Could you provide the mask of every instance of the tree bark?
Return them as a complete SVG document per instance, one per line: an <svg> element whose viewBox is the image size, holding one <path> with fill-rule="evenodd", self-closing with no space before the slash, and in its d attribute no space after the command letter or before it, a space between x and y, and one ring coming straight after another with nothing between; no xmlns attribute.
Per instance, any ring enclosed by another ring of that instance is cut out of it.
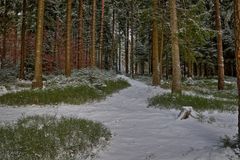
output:
<svg viewBox="0 0 240 160"><path fill-rule="evenodd" d="M134 50L134 26L133 22L134 24L133 20L134 22L133 13L133 1L131 1L131 17L130 15L131 19L130 23L131 31L131 41L130 45L131 49L130 54L130 73L132 79L134 76L134 52L133 54Z"/></svg>
<svg viewBox="0 0 240 160"><path fill-rule="evenodd" d="M104 0L102 0L102 4L101 15L101 19L100 34L100 39L99 54L99 65L100 69L101 69L105 68L103 66L103 52L104 54L103 50L104 52L103 48L103 44L104 32L104 18L105 4Z"/></svg>
<svg viewBox="0 0 240 160"><path fill-rule="evenodd" d="M26 6L27 8L26 0L23 0L22 13L23 11L22 16L22 22L21 37L21 49L20 64L19 79L24 79L25 77L24 71L25 69L25 59L26 55L25 57L26 45Z"/></svg>
<svg viewBox="0 0 240 160"><path fill-rule="evenodd" d="M158 38L158 30L157 17L157 13L158 1L156 0L152 0L153 10L153 16L152 14L153 18L152 27L153 27L152 34L152 42L153 52L152 50L153 57L152 55L153 61L153 68L152 81L152 85L156 86L159 85L160 85L160 81L159 68L159 61Z"/></svg>
<svg viewBox="0 0 240 160"><path fill-rule="evenodd" d="M79 0L79 27L78 25L79 29L78 27L79 31L78 29L79 35L79 51L78 55L79 53L78 58L78 69L81 69L83 66L83 57L84 53L83 46L83 6L84 8L83 4L83 0Z"/></svg>
<svg viewBox="0 0 240 160"><path fill-rule="evenodd" d="M181 94L181 75L180 58L179 52L178 35L177 17L176 4L176 0L170 0L169 4L170 6L170 18L171 32L172 50L172 93Z"/></svg>
<svg viewBox="0 0 240 160"><path fill-rule="evenodd" d="M238 139L240 144L240 0L234 0L234 16L235 22L234 20L235 37L235 51L236 63L237 79L238 95Z"/></svg>
<svg viewBox="0 0 240 160"><path fill-rule="evenodd" d="M91 67L94 67L92 68L96 67L96 0L92 0L93 4L92 5L92 19L91 34L92 34L91 37L91 52L90 50L91 54L90 52L91 59L90 57L91 64Z"/></svg>
<svg viewBox="0 0 240 160"><path fill-rule="evenodd" d="M67 20L66 27L66 43L65 60L65 75L66 77L70 77L71 75L71 64L72 48L72 44L71 46L72 38L72 0L67 0L67 17L66 22Z"/></svg>
<svg viewBox="0 0 240 160"><path fill-rule="evenodd" d="M41 88L43 87L42 76L42 55L43 43L43 39L44 21L44 0L38 0L38 5L37 22L36 40L35 63L35 67L34 78L32 82L32 87L35 88Z"/></svg>
<svg viewBox="0 0 240 160"><path fill-rule="evenodd" d="M223 54L222 37L222 32L221 21L220 8L220 4L219 0L215 0L215 12L216 10L215 18L216 28L218 35L217 42L218 58L218 90L223 90L224 88L224 61Z"/></svg>
<svg viewBox="0 0 240 160"><path fill-rule="evenodd" d="M126 23L126 27L125 40L125 71L127 75L129 72L129 22L128 18L127 18ZM129 16L128 12L129 13L128 11L127 11L127 17Z"/></svg>

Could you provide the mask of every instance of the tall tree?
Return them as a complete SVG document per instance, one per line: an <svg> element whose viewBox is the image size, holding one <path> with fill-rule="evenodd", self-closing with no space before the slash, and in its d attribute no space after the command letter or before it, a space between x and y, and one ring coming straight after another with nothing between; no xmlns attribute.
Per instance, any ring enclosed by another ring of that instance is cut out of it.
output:
<svg viewBox="0 0 240 160"><path fill-rule="evenodd" d="M2 48L1 59L1 68L3 68L6 62L6 58L7 46L6 47L7 43L7 29L8 17L7 12L8 14L7 3L8 5L7 0L5 0L4 2L3 0L4 10L3 17L2 19L4 24L3 25L3 35L2 46L3 50Z"/></svg>
<svg viewBox="0 0 240 160"><path fill-rule="evenodd" d="M100 33L100 39L99 54L99 66L102 70L103 66L103 45L104 31L104 12L105 8L104 5L105 7L104 3L105 4L104 0L102 0L101 16L101 20Z"/></svg>
<svg viewBox="0 0 240 160"><path fill-rule="evenodd" d="M215 17L216 29L218 34L217 43L218 59L218 88L219 90L223 90L224 88L224 61L223 54L222 37L222 32L221 21L221 17L220 12L221 14L220 8L220 4L219 0L215 0Z"/></svg>
<svg viewBox="0 0 240 160"><path fill-rule="evenodd" d="M83 52L84 54L83 45L83 0L79 0L79 24L78 28L79 26L79 32L78 30L79 34L79 48L78 63L78 67L79 69L83 67Z"/></svg>
<svg viewBox="0 0 240 160"><path fill-rule="evenodd" d="M20 64L19 79L24 79L25 77L24 73L25 67L25 59L26 55L25 57L26 45L26 6L27 8L26 0L23 0L22 9L22 21L21 36L21 49Z"/></svg>
<svg viewBox="0 0 240 160"><path fill-rule="evenodd" d="M42 76L42 56L43 42L44 18L44 11L45 7L44 0L38 0L38 5L37 20L37 24L36 39L36 43L35 60L35 67L34 78L32 82L32 87L35 88L41 88L43 87Z"/></svg>
<svg viewBox="0 0 240 160"><path fill-rule="evenodd" d="M134 16L133 18L134 14L134 5L133 0L131 0L130 5L131 5L130 9L131 7L130 16L130 26L131 34L130 49L131 47L130 52L130 72L132 79L134 75Z"/></svg>
<svg viewBox="0 0 240 160"><path fill-rule="evenodd" d="M116 19L115 14L114 0L112 0L112 41L111 52L109 56L109 69L113 69L114 62L115 48L115 17Z"/></svg>
<svg viewBox="0 0 240 160"><path fill-rule="evenodd" d="M176 4L176 0L169 0L170 14L171 35L172 49L172 93L173 93L181 94L181 73L180 60L179 49L178 34L177 17Z"/></svg>
<svg viewBox="0 0 240 160"><path fill-rule="evenodd" d="M152 52L153 56L152 57L153 65L152 63L153 67L152 80L152 84L156 86L159 85L160 85L159 67L159 62L158 45L158 31L157 16L158 0L152 0L153 10L153 21L152 28L153 26L152 33L152 48L153 46Z"/></svg>
<svg viewBox="0 0 240 160"><path fill-rule="evenodd" d="M127 18L126 20L126 24L125 39L125 71L127 75L129 72L129 19ZM129 14L129 11L127 11L127 16L128 18Z"/></svg>
<svg viewBox="0 0 240 160"><path fill-rule="evenodd" d="M66 27L66 43L65 60L65 73L66 77L72 76L71 75L71 55L72 49L71 51L72 47L71 43L72 41L72 0L67 0L67 17L66 22L67 20Z"/></svg>
<svg viewBox="0 0 240 160"><path fill-rule="evenodd" d="M90 53L91 57L91 67L96 67L96 0L92 0L92 19L91 34L92 34L91 37L91 49Z"/></svg>
<svg viewBox="0 0 240 160"><path fill-rule="evenodd" d="M235 20L234 24L235 34L235 52L236 62L237 78L238 95L238 139L240 142L240 0L234 0L234 14Z"/></svg>

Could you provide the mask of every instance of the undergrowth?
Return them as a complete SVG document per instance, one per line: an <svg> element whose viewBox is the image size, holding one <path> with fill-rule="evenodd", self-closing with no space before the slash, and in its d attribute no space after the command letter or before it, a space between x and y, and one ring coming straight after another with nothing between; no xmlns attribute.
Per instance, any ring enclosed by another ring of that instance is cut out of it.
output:
<svg viewBox="0 0 240 160"><path fill-rule="evenodd" d="M181 109L182 106L192 106L193 108L194 109L200 111L209 110L228 111L234 111L237 104L236 101L230 101L212 98L200 97L201 96L191 95L176 95L168 93L169 94L158 95L149 99L149 106L153 106L159 108L164 108L171 109L169 108Z"/></svg>
<svg viewBox="0 0 240 160"><path fill-rule="evenodd" d="M120 79L116 80L109 80L105 82L105 85L97 86L94 87L90 86L81 85L77 86L68 86L61 88L56 88L31 90L26 90L14 93L10 93L0 96L0 104L5 105L18 105L16 106L23 105L34 105L32 104L41 105L53 105L61 103L74 104L80 104L85 103L90 101L99 100L103 98L112 93L129 86L129 84L127 81Z"/></svg>
<svg viewBox="0 0 240 160"><path fill-rule="evenodd" d="M104 147L110 139L111 135L110 131L101 124L96 122L91 121L82 119L68 118L63 117L59 119L53 116L31 116L27 117L20 118L16 123L10 124L4 124L0 126L0 155L1 159L7 160L11 160L15 159L20 160L66 160L66 159L71 160L86 158L90 156L94 156L93 148L99 147L100 148Z"/></svg>

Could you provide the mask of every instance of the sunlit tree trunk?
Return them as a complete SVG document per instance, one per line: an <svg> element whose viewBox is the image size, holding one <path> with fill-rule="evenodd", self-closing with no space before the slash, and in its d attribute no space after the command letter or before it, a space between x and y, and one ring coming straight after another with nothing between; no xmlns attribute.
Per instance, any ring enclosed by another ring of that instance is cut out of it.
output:
<svg viewBox="0 0 240 160"><path fill-rule="evenodd" d="M104 0L102 0L102 4L101 15L101 19L100 34L100 39L99 54L99 66L102 70L103 68L103 52L104 54L103 50L104 52L103 47L104 29L104 12L105 8L104 7L104 2L105 4Z"/></svg>
<svg viewBox="0 0 240 160"><path fill-rule="evenodd" d="M217 43L218 57L218 88L219 90L223 90L224 88L224 60L223 55L222 38L222 32L221 21L220 8L220 4L219 0L215 0L215 15L216 29L218 33Z"/></svg>
<svg viewBox="0 0 240 160"><path fill-rule="evenodd" d="M66 43L65 60L65 76L67 77L71 76L71 61L72 47L71 43L72 41L72 0L67 0L67 17L66 22L67 20L66 29Z"/></svg>
<svg viewBox="0 0 240 160"><path fill-rule="evenodd" d="M182 94L181 93L181 76L180 59L179 51L178 34L177 17L176 4L176 0L169 0L170 12L170 18L171 32L172 50L172 93Z"/></svg>
<svg viewBox="0 0 240 160"><path fill-rule="evenodd" d="M152 55L153 62L153 66L152 81L152 85L156 86L159 85L160 85L160 81L159 68L159 55L158 50L159 52L158 47L158 29L157 18L157 14L158 0L152 0L153 10L153 21L152 28L153 26L152 33L152 44L153 50L152 48L153 52L152 50L153 57Z"/></svg>
<svg viewBox="0 0 240 160"><path fill-rule="evenodd" d="M235 50L236 62L237 78L238 95L238 139L240 144L240 0L234 0L234 10L235 20L234 24L235 32Z"/></svg>
<svg viewBox="0 0 240 160"><path fill-rule="evenodd" d="M37 22L36 39L36 43L35 60L35 67L34 78L32 82L32 87L35 88L41 88L43 87L42 76L42 55L43 43L43 39L44 21L44 0L38 0L38 5Z"/></svg>
<svg viewBox="0 0 240 160"><path fill-rule="evenodd" d="M91 38L91 49L90 53L91 59L91 67L96 67L96 0L92 0L93 4L92 5L92 22L91 35L92 33Z"/></svg>
<svg viewBox="0 0 240 160"><path fill-rule="evenodd" d="M79 0L79 27L78 25L79 29L78 27L79 31L78 30L79 34L79 48L78 63L78 69L82 68L83 66L83 57L84 53L83 44L83 0Z"/></svg>

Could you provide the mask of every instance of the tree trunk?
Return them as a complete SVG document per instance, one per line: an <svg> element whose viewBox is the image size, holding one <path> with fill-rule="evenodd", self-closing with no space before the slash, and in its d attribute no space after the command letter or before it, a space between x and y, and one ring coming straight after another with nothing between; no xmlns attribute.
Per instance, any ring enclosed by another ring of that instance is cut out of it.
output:
<svg viewBox="0 0 240 160"><path fill-rule="evenodd" d="M129 72L129 21L127 18L126 22L126 26L125 41L125 71L127 75ZM127 12L127 17L130 15L128 13L130 12Z"/></svg>
<svg viewBox="0 0 240 160"><path fill-rule="evenodd" d="M223 90L224 88L224 60L223 55L222 38L222 34L221 21L220 8L220 4L219 0L215 0L215 7L216 13L215 15L216 29L218 33L217 43L218 57L218 88L219 90Z"/></svg>
<svg viewBox="0 0 240 160"><path fill-rule="evenodd" d="M177 17L176 4L176 0L170 0L169 4L170 6L170 16L171 32L172 50L172 86L172 93L182 94L181 93L181 75L180 58L179 52L178 35Z"/></svg>
<svg viewBox="0 0 240 160"><path fill-rule="evenodd" d="M153 68L152 81L152 85L156 86L159 85L160 85L160 81L159 68L159 55L158 50L159 52L158 47L158 30L157 17L157 13L158 1L156 0L152 0L153 10L153 22L152 26L153 24L152 37L152 44L153 50L152 48L153 52L152 50L153 57L152 55L153 59Z"/></svg>
<svg viewBox="0 0 240 160"><path fill-rule="evenodd" d="M161 13L160 11L161 19L161 27L158 34L159 34L158 44L159 56L159 70L160 82L163 77L163 59L164 43L164 25L163 10L162 12L163 8L160 7L163 7L164 5L162 0L159 3L159 7L161 8Z"/></svg>
<svg viewBox="0 0 240 160"><path fill-rule="evenodd" d="M90 59L91 63L91 67L96 67L96 0L92 0L93 4L92 5L92 19L91 34L92 34L91 37L91 52L90 50L91 54L90 52L91 57Z"/></svg>
<svg viewBox="0 0 240 160"><path fill-rule="evenodd" d="M2 3L4 3L4 10L3 17L2 19L4 24L3 25L3 42L2 40L3 45L2 43L3 49L1 55L1 68L4 68L5 66L6 61L7 43L6 44L7 40L7 27L8 27L7 25L8 21L7 14L8 10L7 9L7 2L6 0Z"/></svg>
<svg viewBox="0 0 240 160"><path fill-rule="evenodd" d="M19 79L24 79L25 77L24 71L25 69L25 59L26 55L25 57L26 47L26 6L27 8L26 0L23 0L22 13L23 11L22 16L22 22L21 37L21 49L20 64Z"/></svg>
<svg viewBox="0 0 240 160"><path fill-rule="evenodd" d="M66 43L65 60L65 75L66 77L70 77L71 75L71 64L72 48L72 44L71 46L72 38L72 0L67 0L67 17L66 22L67 20L66 25Z"/></svg>
<svg viewBox="0 0 240 160"><path fill-rule="evenodd" d="M134 22L133 13L133 1L131 1L131 17L130 15L131 19L130 23L131 31L131 40L130 47L131 45L130 58L130 70L131 78L133 78L134 74L134 52L133 54L134 50L134 29L133 20Z"/></svg>
<svg viewBox="0 0 240 160"><path fill-rule="evenodd" d="M114 0L112 0L112 11L113 9L112 14L112 42L111 51L109 57L109 69L113 69L114 62L115 48L115 11L114 4Z"/></svg>
<svg viewBox="0 0 240 160"><path fill-rule="evenodd" d="M100 34L100 39L99 54L99 66L102 70L104 68L103 65L103 52L104 54L103 46L104 30L104 15L105 7L104 3L105 4L104 0L102 0L102 4L101 15L101 19Z"/></svg>
<svg viewBox="0 0 240 160"><path fill-rule="evenodd" d="M236 63L237 79L238 95L238 139L240 144L240 1L238 0L234 0L234 13L235 19L234 23L235 35L235 49Z"/></svg>
<svg viewBox="0 0 240 160"><path fill-rule="evenodd" d="M78 61L78 69L81 69L83 66L83 56L84 52L83 47L83 0L79 0L79 22L78 26L79 24L78 28L79 36L78 34L79 38L78 40L79 40L78 44L79 42L79 46Z"/></svg>
<svg viewBox="0 0 240 160"><path fill-rule="evenodd" d="M35 60L35 67L34 78L32 82L32 87L35 88L41 88L43 87L42 76L42 55L43 43L43 39L44 21L44 9L45 9L44 5L44 1L42 0L38 0L38 5L37 22L36 39L36 43Z"/></svg>

